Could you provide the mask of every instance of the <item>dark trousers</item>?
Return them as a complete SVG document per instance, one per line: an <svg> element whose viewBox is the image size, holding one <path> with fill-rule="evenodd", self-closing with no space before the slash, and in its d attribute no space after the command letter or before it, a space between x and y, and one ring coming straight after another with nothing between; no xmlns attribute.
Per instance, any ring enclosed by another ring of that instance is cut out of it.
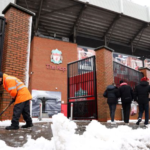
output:
<svg viewBox="0 0 150 150"><path fill-rule="evenodd" d="M129 123L129 118L130 114L131 104L129 103L122 103L123 111L124 121L125 123Z"/></svg>
<svg viewBox="0 0 150 150"><path fill-rule="evenodd" d="M23 116L23 117L27 124L32 124L32 119L31 121L30 113L29 100L24 102L23 102L15 105L13 111L12 126L19 126L19 120L21 113Z"/></svg>
<svg viewBox="0 0 150 150"><path fill-rule="evenodd" d="M145 120L144 124L148 124L149 116L149 103L144 103L146 104L139 104L139 118L143 119L142 118L144 110L145 112Z"/></svg>
<svg viewBox="0 0 150 150"><path fill-rule="evenodd" d="M111 120L113 123L114 120L116 107L116 104L110 104L109 102L108 106L109 104L110 114Z"/></svg>

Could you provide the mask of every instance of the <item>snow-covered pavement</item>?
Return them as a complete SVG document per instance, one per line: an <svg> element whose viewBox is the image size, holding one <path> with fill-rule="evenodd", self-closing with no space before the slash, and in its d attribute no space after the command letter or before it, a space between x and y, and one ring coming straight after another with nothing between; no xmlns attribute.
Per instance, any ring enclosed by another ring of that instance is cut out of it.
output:
<svg viewBox="0 0 150 150"><path fill-rule="evenodd" d="M34 128L33 126L31 130L30 128L28 129L20 129L16 131L17 130L13 130L9 131L4 129L7 124L10 125L10 121L6 121L2 123L5 126L0 126L0 142L1 144L1 140L5 141L5 142L8 146L15 147L21 147L30 140L29 139L29 138L35 140L35 141L40 138L43 137L43 139L51 140L52 136L51 125L51 123L47 122L43 123L45 122L40 122L34 123ZM0 147L1 149L1 145L0 143Z"/></svg>
<svg viewBox="0 0 150 150"><path fill-rule="evenodd" d="M141 128L134 130L130 127L121 125L116 128L114 128L110 129L105 127L105 126L94 120L86 127L86 131L81 135L77 134L75 134L75 130L77 127L76 123L67 119L67 118L62 115L64 114L57 114L59 115L54 115L52 119L52 128L53 136L51 140L48 140L42 137L39 138L35 140L30 137L32 136L27 135L27 143L25 144L21 147L16 148L7 146L4 141L0 140L0 149L3 150L57 150L149 150L150 148L150 124L147 129L143 129ZM4 122L0 122L0 126L2 126L1 124L5 125L5 123ZM11 137L10 135L10 139L14 137Z"/></svg>

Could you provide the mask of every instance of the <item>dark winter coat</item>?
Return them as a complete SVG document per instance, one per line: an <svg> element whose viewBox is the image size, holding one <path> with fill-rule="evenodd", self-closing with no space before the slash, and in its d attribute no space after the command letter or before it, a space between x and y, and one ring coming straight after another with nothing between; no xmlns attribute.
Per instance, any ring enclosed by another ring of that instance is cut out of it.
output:
<svg viewBox="0 0 150 150"><path fill-rule="evenodd" d="M149 83L146 81L141 81L140 84L135 87L134 94L134 100L137 101L137 102L142 104L147 103L149 102L149 98L150 88Z"/></svg>
<svg viewBox="0 0 150 150"><path fill-rule="evenodd" d="M117 104L118 103L119 93L118 88L116 86L110 85L108 86L107 87L107 88L104 93L103 96L107 98L107 103L110 104Z"/></svg>
<svg viewBox="0 0 150 150"><path fill-rule="evenodd" d="M131 103L133 99L133 97L134 97L132 88L126 83L125 82L121 84L120 83L119 92L121 99L122 103Z"/></svg>

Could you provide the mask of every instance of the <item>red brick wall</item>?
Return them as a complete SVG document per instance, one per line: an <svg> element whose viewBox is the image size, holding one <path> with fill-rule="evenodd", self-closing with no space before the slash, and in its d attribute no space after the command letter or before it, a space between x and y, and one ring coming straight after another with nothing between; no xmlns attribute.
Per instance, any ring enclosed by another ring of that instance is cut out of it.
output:
<svg viewBox="0 0 150 150"><path fill-rule="evenodd" d="M118 104L116 108L115 116L115 120L122 120L122 105ZM109 118L108 120L110 120L110 115Z"/></svg>
<svg viewBox="0 0 150 150"><path fill-rule="evenodd" d="M116 107L115 120L122 120L122 105L120 104L117 105L117 107ZM136 120L138 118L138 110L137 110L137 114L133 116L130 116L130 118L131 120ZM110 120L110 116L108 120ZM138 109L138 108L137 109Z"/></svg>
<svg viewBox="0 0 150 150"><path fill-rule="evenodd" d="M112 52L103 48L102 49L96 50L96 67L97 83L97 97L98 113L98 120L101 121L107 121L107 120L109 116L109 111L107 102L106 98L103 97L103 94L107 86L113 83L113 69L112 56Z"/></svg>
<svg viewBox="0 0 150 150"><path fill-rule="evenodd" d="M5 37L3 54L2 65L2 71L7 74L15 76L22 80L24 83L25 79L25 75L27 59L27 53L29 37L29 21L30 15L27 14L15 8L11 7L6 13L5 16L7 24L6 26L5 33ZM0 110L4 109L10 101L11 99L10 95L4 90L3 89L2 99L0 102ZM3 120L12 118L12 114L13 106L11 106L2 116L0 119Z"/></svg>
<svg viewBox="0 0 150 150"><path fill-rule="evenodd" d="M69 62L76 61L77 59L77 46L76 44L60 41L43 38L38 37L34 37L33 41L32 42L31 58L30 63L31 61L30 68L30 72L33 72L33 74L30 74L30 89L42 90L49 91L57 91L61 92L61 98L64 103L67 103L67 71L64 71L48 69L46 68L46 64L48 64L54 66L66 67L67 69L67 65ZM62 52L63 60L62 64L57 65L57 64L52 63L50 58L51 54L51 52L53 49L57 49L61 51ZM56 88L57 86L57 90Z"/></svg>
<svg viewBox="0 0 150 150"><path fill-rule="evenodd" d="M113 69L112 52L108 50L106 49L108 48L102 48L96 51L96 64L97 82L97 95L98 113L98 120L100 121L104 121L111 120L110 118L110 114L107 102L107 99L103 97L103 94L107 86L113 83L114 80ZM122 120L122 105L118 104L116 108L115 116L115 120ZM138 114L134 116L130 116L130 119L137 119L138 115Z"/></svg>

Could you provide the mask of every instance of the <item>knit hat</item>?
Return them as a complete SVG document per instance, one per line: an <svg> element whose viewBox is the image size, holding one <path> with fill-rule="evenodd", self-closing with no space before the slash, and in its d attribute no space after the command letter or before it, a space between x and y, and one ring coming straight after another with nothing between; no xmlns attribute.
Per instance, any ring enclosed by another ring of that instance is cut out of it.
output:
<svg viewBox="0 0 150 150"><path fill-rule="evenodd" d="M120 84L124 82L123 80L120 80Z"/></svg>
<svg viewBox="0 0 150 150"><path fill-rule="evenodd" d="M140 81L146 81L150 80L146 77L144 77L140 79L142 80Z"/></svg>
<svg viewBox="0 0 150 150"><path fill-rule="evenodd" d="M3 76L3 73L1 71L0 73L0 78L4 77Z"/></svg>

